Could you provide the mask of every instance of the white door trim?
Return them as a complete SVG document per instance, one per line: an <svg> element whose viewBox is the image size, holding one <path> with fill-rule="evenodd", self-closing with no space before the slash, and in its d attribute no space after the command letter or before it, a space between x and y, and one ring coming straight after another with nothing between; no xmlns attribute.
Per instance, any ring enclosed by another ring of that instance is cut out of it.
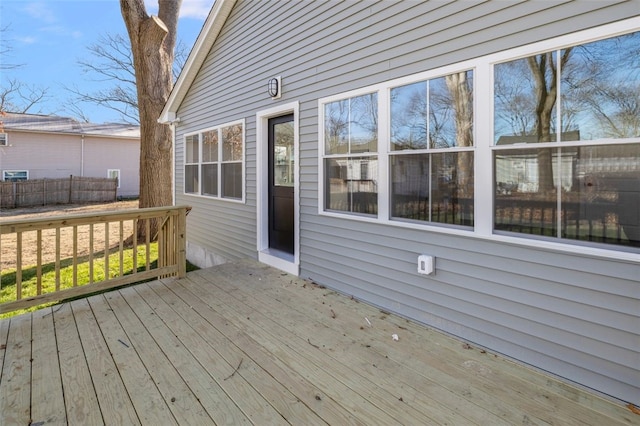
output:
<svg viewBox="0 0 640 426"><path fill-rule="evenodd" d="M300 222L300 184L299 179L300 175L299 152L299 102L290 102L292 103L282 104L256 113L256 169L257 213L257 249L259 261L297 276L299 275ZM280 116L293 113L294 119L294 142L295 158L294 171L295 175L294 198L294 253L292 257L269 251L268 197L268 119Z"/></svg>

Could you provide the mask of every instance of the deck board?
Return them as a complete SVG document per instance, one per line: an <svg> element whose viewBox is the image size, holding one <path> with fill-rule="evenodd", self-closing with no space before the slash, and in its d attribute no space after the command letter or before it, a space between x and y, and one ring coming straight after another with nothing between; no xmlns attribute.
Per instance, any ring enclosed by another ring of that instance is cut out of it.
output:
<svg viewBox="0 0 640 426"><path fill-rule="evenodd" d="M109 350L87 299L80 299L72 302L72 309L85 354L89 370L96 390L96 394L101 410L109 415L104 422L116 425L121 424L136 425L140 423L130 398L113 359L110 355Z"/></svg>
<svg viewBox="0 0 640 426"><path fill-rule="evenodd" d="M59 356L58 356L68 423L73 424L101 424L103 420L102 414L84 352L70 303L60 305L60 309L54 308L53 312ZM37 422L44 419L33 419Z"/></svg>
<svg viewBox="0 0 640 426"><path fill-rule="evenodd" d="M450 337L377 308L252 261L241 261L189 273L187 278L152 281L0 321L0 424L123 424L276 425L280 424L331 425L420 424L509 425L513 424L612 425L640 425L640 417L619 404ZM391 334L399 334L399 341L392 340Z"/></svg>
<svg viewBox="0 0 640 426"><path fill-rule="evenodd" d="M177 423L167 406L150 374L146 369L137 352L131 345L126 333L104 295L99 295L88 298L92 311L103 335L109 352L113 358L119 374L134 407L139 420L143 424L164 424L169 425Z"/></svg>
<svg viewBox="0 0 640 426"><path fill-rule="evenodd" d="M31 339L31 315L11 318L9 326L6 349L4 359L0 390L0 412L2 416L2 424L30 424L30 376L31 372L30 363L31 347L29 343Z"/></svg>
<svg viewBox="0 0 640 426"><path fill-rule="evenodd" d="M57 345L53 317L53 312L51 307L32 313L32 341L31 356L33 360L31 366L31 418L34 422L43 421L50 424L65 424L67 420L62 387L62 380L57 357Z"/></svg>

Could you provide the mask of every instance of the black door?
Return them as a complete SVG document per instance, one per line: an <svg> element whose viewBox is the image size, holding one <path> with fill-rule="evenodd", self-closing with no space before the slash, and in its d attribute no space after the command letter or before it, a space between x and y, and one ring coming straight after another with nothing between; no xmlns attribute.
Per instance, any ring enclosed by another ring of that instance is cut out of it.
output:
<svg viewBox="0 0 640 426"><path fill-rule="evenodd" d="M270 119L268 120L269 168L269 248L292 254L294 253L294 189L295 185L294 160L294 133L293 114Z"/></svg>

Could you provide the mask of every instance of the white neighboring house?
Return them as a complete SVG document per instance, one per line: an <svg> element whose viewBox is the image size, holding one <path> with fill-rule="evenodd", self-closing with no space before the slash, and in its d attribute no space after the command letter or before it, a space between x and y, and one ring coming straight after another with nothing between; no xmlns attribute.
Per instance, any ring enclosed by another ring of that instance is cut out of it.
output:
<svg viewBox="0 0 640 426"><path fill-rule="evenodd" d="M107 123L103 124L83 123L68 117L12 113L4 113L0 120L0 181L51 178L63 178L71 176L98 177L115 177L119 179L117 197L133 198L139 196L139 171L140 131L139 126L124 123Z"/></svg>

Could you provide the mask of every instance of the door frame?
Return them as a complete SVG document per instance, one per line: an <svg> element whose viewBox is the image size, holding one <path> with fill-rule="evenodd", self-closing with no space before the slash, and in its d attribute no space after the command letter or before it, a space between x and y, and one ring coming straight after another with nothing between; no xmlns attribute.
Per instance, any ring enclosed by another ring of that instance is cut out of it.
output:
<svg viewBox="0 0 640 426"><path fill-rule="evenodd" d="M257 206L257 249L259 261L297 276L299 275L300 224L300 198L299 129L299 102L296 101L256 112L256 184ZM280 253L269 252L269 232L268 167L268 119L289 114L293 114L294 134L294 173L295 177L294 194L294 253L292 257L284 256Z"/></svg>

